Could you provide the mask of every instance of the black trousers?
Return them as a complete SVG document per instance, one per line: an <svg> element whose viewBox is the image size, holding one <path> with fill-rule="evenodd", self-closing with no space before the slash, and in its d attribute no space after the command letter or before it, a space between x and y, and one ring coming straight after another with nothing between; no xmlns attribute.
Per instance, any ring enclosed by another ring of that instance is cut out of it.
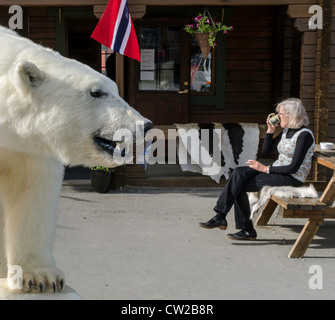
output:
<svg viewBox="0 0 335 320"><path fill-rule="evenodd" d="M298 187L302 185L303 183L294 178L290 175L274 174L270 174L262 173L253 169L248 166L244 166L235 168L220 196L214 209L218 213L222 213L225 217L234 204L236 229L246 229L254 227L250 218L250 206L247 192L256 192L265 186L293 186Z"/></svg>

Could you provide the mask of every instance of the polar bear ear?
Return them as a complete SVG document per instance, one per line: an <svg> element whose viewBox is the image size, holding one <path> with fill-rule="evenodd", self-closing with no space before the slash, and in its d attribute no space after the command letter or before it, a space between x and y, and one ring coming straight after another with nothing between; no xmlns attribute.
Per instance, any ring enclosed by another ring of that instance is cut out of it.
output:
<svg viewBox="0 0 335 320"><path fill-rule="evenodd" d="M38 87L43 81L45 76L44 72L37 67L34 63L27 61L21 61L17 63L15 70L14 80L16 88L20 91L25 95L28 94L31 89L34 88Z"/></svg>

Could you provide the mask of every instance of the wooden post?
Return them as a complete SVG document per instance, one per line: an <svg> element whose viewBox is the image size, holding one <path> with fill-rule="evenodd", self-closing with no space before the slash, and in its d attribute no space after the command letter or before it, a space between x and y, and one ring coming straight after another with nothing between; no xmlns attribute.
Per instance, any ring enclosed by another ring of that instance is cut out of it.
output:
<svg viewBox="0 0 335 320"><path fill-rule="evenodd" d="M327 139L328 131L328 120L329 98L329 83L330 61L331 33L332 5L332 0L320 0L319 3L323 10L323 29L317 30L318 36L317 46L316 67L315 98L315 135L316 143Z"/></svg>
<svg viewBox="0 0 335 320"><path fill-rule="evenodd" d="M267 225L268 222L272 215L278 204L270 198L269 198L267 202L256 221L256 225L259 226L263 226Z"/></svg>
<svg viewBox="0 0 335 320"><path fill-rule="evenodd" d="M303 229L291 250L288 256L290 258L301 258L305 253L308 247L319 229L323 222L323 219L309 219L306 223Z"/></svg>
<svg viewBox="0 0 335 320"><path fill-rule="evenodd" d="M119 91L119 95L124 99L124 76L124 56L120 54L115 52L114 54L116 54L116 81L115 81L118 87Z"/></svg>
<svg viewBox="0 0 335 320"><path fill-rule="evenodd" d="M316 144L322 141L327 141L328 135L328 121L329 99L329 85L330 63L331 34L332 12L332 0L320 0L319 3L323 10L323 29L316 30L318 39L317 42L316 67L315 92L315 110L314 115L315 117L314 132ZM318 172L317 164L314 164L314 180L323 179L325 178L325 170Z"/></svg>

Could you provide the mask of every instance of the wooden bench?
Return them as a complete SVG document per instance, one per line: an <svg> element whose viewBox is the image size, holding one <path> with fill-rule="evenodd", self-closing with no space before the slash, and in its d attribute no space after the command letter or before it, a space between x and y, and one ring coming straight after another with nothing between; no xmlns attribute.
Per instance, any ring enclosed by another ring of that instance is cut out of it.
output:
<svg viewBox="0 0 335 320"><path fill-rule="evenodd" d="M318 199L312 198L285 198L272 195L263 208L256 222L256 226L263 226L267 224L277 206L279 206L280 213L282 214L283 218L307 218L308 220L295 243L288 256L290 258L299 258L303 256L325 218L326 219L335 219L335 207L328 206L327 204Z"/></svg>

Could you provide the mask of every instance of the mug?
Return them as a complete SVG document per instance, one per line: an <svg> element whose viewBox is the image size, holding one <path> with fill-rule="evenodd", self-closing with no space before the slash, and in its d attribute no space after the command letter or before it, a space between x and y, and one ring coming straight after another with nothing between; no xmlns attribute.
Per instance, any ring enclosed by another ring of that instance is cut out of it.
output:
<svg viewBox="0 0 335 320"><path fill-rule="evenodd" d="M280 123L280 119L278 115L274 113L272 113L268 115L269 122L273 127Z"/></svg>

